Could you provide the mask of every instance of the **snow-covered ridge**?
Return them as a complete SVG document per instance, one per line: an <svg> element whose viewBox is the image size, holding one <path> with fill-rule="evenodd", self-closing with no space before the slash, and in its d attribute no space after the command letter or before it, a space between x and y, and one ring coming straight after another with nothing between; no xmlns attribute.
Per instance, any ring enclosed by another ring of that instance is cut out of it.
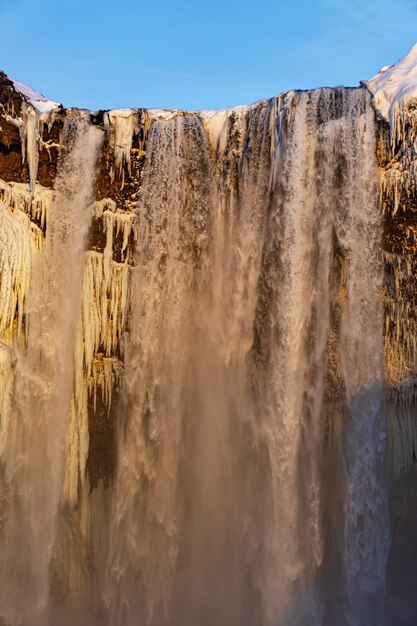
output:
<svg viewBox="0 0 417 626"><path fill-rule="evenodd" d="M60 103L50 100L46 98L42 95L34 90L30 87L24 84L17 81L12 81L14 86L15 90L25 96L29 101L31 105L41 113L48 113L53 110L62 106Z"/></svg>
<svg viewBox="0 0 417 626"><path fill-rule="evenodd" d="M383 67L377 75L364 83L373 94L375 105L383 117L388 120L392 129L394 129L397 116L404 110L405 103L412 98L417 98L417 44L415 44L404 58L393 65Z"/></svg>

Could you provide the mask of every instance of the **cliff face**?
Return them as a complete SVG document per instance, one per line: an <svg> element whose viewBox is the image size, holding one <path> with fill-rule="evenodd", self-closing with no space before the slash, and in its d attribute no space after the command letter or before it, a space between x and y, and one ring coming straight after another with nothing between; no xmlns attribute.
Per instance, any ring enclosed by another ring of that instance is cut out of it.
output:
<svg viewBox="0 0 417 626"><path fill-rule="evenodd" d="M295 608L294 624L380 624L386 612L391 625L411 624L417 612L411 590L417 520L412 496L417 453L415 371L416 374L416 288L417 185L415 175L416 101L410 98L393 135L389 125L372 107L367 89L292 92L255 105L218 112L65 110L12 82L0 71L0 528L10 546L10 555L24 540L16 533L7 535L24 511L26 493L36 493L36 480L47 480L48 465L34 453L32 468L23 473L19 460L30 453L27 433L45 449L56 477L55 493L39 491L50 519L39 512L38 523L51 532L37 540L46 552L55 545L51 564L39 554L21 564L21 578L10 578L10 602L0 596L5 624L24 623L43 592L54 625L89 606L85 623L135 624L127 605L147 615L148 624L273 624ZM384 473L385 415L388 427L387 480L391 512L391 546L387 566L386 611L382 591L388 550ZM34 590L28 615L15 613L22 579L43 581L44 591ZM226 568L216 585L221 545L230 547ZM240 513L247 525L243 540L234 537ZM62 416L56 429L34 415ZM237 584L226 592L220 588L229 576ZM278 541L270 520L278 518L281 537ZM55 300L60 288L75 295ZM31 376L41 363L44 380ZM78 234L71 227L89 216ZM186 589L195 584L193 604ZM51 388L59 378L59 399ZM200 602L202 587L212 589ZM202 539L198 531L210 519ZM34 514L27 498L28 519Z"/></svg>
<svg viewBox="0 0 417 626"><path fill-rule="evenodd" d="M82 410L88 412L89 428L87 469L93 485L102 477L108 484L114 462L113 424L108 416L113 387L122 368L119 341L125 330L126 314L123 287L128 269L128 258L132 243L131 229L133 218L133 207L137 201L140 174L144 158L144 141L147 130L142 111L115 116L102 112L84 114L88 123L103 129L103 141L92 178L95 202L88 234L88 261L94 271L104 261L108 284L102 311L88 313L106 316L91 349L88 364L84 360L81 365L89 372L82 384L86 387L78 393L84 398ZM48 212L51 206L60 155L64 160L66 147L62 149L62 137L65 121L74 114L57 105L45 113L36 109L25 95L16 90L13 83L2 73L0 77L0 89L2 94L0 176L3 183L3 201L15 213L29 215L28 227L36 233L37 244L41 247L46 235ZM2 319L2 327L8 344L16 334L23 335L24 331L16 326L17 309L24 308L24 294L12 276L18 302L8 312L8 319ZM101 290L101 285L90 285L86 288ZM26 260L22 258L16 260L18 266ZM76 480L73 488L76 493L78 488ZM90 297L100 297L95 293L89 293Z"/></svg>

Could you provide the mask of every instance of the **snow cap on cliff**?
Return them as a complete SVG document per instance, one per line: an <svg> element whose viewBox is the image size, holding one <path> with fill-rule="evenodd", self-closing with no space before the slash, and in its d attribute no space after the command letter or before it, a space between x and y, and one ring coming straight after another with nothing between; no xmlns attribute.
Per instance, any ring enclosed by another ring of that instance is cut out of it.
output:
<svg viewBox="0 0 417 626"><path fill-rule="evenodd" d="M413 97L417 98L417 44L415 44L404 58L400 60L392 66L383 67L377 75L364 83L373 94L376 107L384 118L389 121L391 127L393 127L396 115L403 107L406 101Z"/></svg>
<svg viewBox="0 0 417 626"><path fill-rule="evenodd" d="M30 87L24 84L17 81L13 81L13 83L15 90L25 96L29 101L31 105L41 113L47 113L56 108L62 106L61 104L48 99L43 96L34 90Z"/></svg>

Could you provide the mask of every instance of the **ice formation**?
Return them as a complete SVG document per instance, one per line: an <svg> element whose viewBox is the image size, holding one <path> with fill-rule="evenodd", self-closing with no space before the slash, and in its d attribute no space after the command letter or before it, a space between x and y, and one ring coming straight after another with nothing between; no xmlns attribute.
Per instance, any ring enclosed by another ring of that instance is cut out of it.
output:
<svg viewBox="0 0 417 626"><path fill-rule="evenodd" d="M36 184L34 195L29 192L29 184L7 183L0 179L0 392L1 396L0 407L0 460L4 456L13 416L13 408L12 399L14 384L15 347L23 347L26 341L27 327L27 304L30 288L31 269L44 245L44 235L40 227L32 219L44 224L47 212L52 200L52 192Z"/></svg>
<svg viewBox="0 0 417 626"><path fill-rule="evenodd" d="M127 247L135 214L116 210L116 202L110 199L104 199L95 203L92 213L102 220L106 241L104 252L89 251L86 255L84 271L81 320L78 326L75 350L75 363L74 394L72 399L67 442L68 449L67 474L64 489L65 497L70 504L75 505L78 499L78 485L84 483L86 463L88 454L88 403L91 398L95 410L97 393L100 392L108 412L110 411L114 387L119 383L123 369L122 339L126 330L126 324L129 300L129 271ZM121 262L113 261L113 237L122 234L121 254L125 261Z"/></svg>
<svg viewBox="0 0 417 626"><path fill-rule="evenodd" d="M132 145L132 141L137 122L137 114L134 110L128 109L122 110L113 110L106 113L106 123L109 130L109 140L113 150L114 156L114 165L111 166L111 176L113 181L117 175L124 183L125 171L130 177L130 157Z"/></svg>
<svg viewBox="0 0 417 626"><path fill-rule="evenodd" d="M0 238L0 339L9 343L22 342L24 330L23 322L25 310L25 304L28 293L32 258L42 245L42 234L30 218L33 205L35 213L45 211L45 207L50 201L49 191L38 188L38 196L35 205L29 199L30 193L27 185L20 187L0 180L0 219L1 223Z"/></svg>
<svg viewBox="0 0 417 626"><path fill-rule="evenodd" d="M381 173L381 189L388 229L400 229L401 239L397 233L389 251L383 251L387 276L385 292L385 376L390 385L388 401L389 453L390 476L394 480L413 464L416 454L416 388L415 373L417 365L417 327L415 322L413 297L415 269L414 259L416 242L414 220L408 217L413 213L417 191L417 163L415 143L417 132L417 45L415 45L404 58L392 66L383 68L378 75L365 83L374 96L374 104L384 118L390 123L390 145L380 147L386 154L387 163Z"/></svg>
<svg viewBox="0 0 417 626"><path fill-rule="evenodd" d="M46 229L48 216L53 200L53 190L42 186L37 182L31 192L27 184L11 182L7 184L11 187L11 199L12 207L20 210L28 214L32 223L33 228L36 224L43 233Z"/></svg>
<svg viewBox="0 0 417 626"><path fill-rule="evenodd" d="M405 57L392 66L382 68L379 73L373 78L364 82L374 96L375 105L385 119L389 121L392 133L393 142L395 145L404 132L405 128L406 119L410 112L410 106L412 114L417 104L417 43L411 49Z"/></svg>

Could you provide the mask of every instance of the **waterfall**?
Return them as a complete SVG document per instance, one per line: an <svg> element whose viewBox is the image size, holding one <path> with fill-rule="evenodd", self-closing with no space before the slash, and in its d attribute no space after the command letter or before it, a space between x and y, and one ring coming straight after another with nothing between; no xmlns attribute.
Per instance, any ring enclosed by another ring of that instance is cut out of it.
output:
<svg viewBox="0 0 417 626"><path fill-rule="evenodd" d="M74 335L79 313L85 239L91 218L90 204L93 188L95 163L101 139L100 131L90 126L86 117L80 114L65 121L62 138L62 156L55 185L55 196L48 219L44 250L38 254L32 267L30 291L26 307L27 323L27 348L16 349L15 400L14 414L5 461L6 516L0 554L0 612L7 625L45 624L47 620L50 586L50 568L54 544L56 519L62 490L64 447L74 368Z"/></svg>
<svg viewBox="0 0 417 626"><path fill-rule="evenodd" d="M0 335L0 613L4 626L258 626L384 626L385 576L389 537L387 485L385 481L386 407L384 378L382 220L377 153L377 126L369 92L365 89L322 89L292 92L248 106L217 112L133 111L51 113L47 124L61 128L59 165L52 202L35 177L41 159L32 153L28 189L0 181ZM42 146L41 120L25 112L30 132Z"/></svg>
<svg viewBox="0 0 417 626"><path fill-rule="evenodd" d="M359 169L353 168L347 178L350 212L348 216L341 215L340 224L348 253L349 269L346 282L348 314L342 322L341 339L342 344L341 355L342 368L345 380L348 418L347 437L347 477L348 493L345 524L345 561L347 580L347 623L353 626L384 625L384 607L385 573L389 542L389 531L387 489L383 460L385 456L387 408L383 380L383 355L381 338L373 329L383 324L383 309L382 292L383 276L380 250L381 222L376 201L378 193L375 178L376 163L373 158L375 132L372 112L368 108L357 127L358 141L353 143L349 134L344 136L348 162L363 164ZM368 211L372 203L376 207L373 212ZM372 283L373 293L368 292Z"/></svg>
<svg viewBox="0 0 417 626"><path fill-rule="evenodd" d="M381 224L375 156L375 124L369 96L364 90L323 90L288 94L228 117L220 134L212 118L190 114L153 122L135 226L136 256L132 280L131 341L126 361L125 392L119 442L119 464L114 487L107 594L111 624L228 626L294 624L380 624L387 545L387 506L383 476L385 425L382 356L382 261L380 252ZM333 477L325 448L339 445L333 422L337 420L346 440L346 468L341 457ZM330 567L338 580L338 610L324 583ZM327 495L333 490L347 491L342 503ZM338 540L339 545L331 563L326 546ZM346 521L333 531L332 515ZM214 155L207 140L215 129Z"/></svg>

